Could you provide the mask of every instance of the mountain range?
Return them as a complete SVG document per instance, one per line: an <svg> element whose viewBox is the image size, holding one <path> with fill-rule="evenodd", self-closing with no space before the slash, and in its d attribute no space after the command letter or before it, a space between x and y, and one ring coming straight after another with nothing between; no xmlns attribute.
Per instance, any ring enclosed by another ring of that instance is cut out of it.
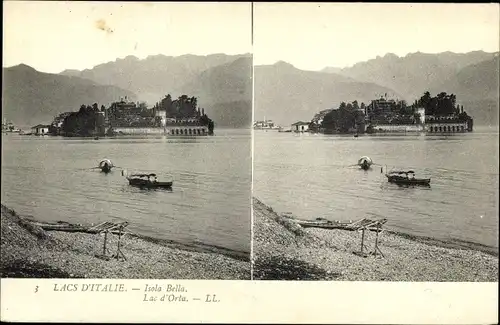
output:
<svg viewBox="0 0 500 325"><path fill-rule="evenodd" d="M213 54L205 56L201 56L188 54L175 57L162 55L152 55L141 60L134 56L128 56L124 58L98 65L91 69L86 69L82 71L74 70L64 70L60 74L80 77L91 80L104 85L112 85L129 90L136 94L140 99L151 105L158 101L167 93L179 95L184 84L195 78L202 72L211 68L230 63L240 58L251 58L250 54L231 55L221 54Z"/></svg>
<svg viewBox="0 0 500 325"><path fill-rule="evenodd" d="M107 106L118 98L125 96L132 100L137 100L137 96L130 91L109 85L102 85L90 80L74 77L40 72L26 65L23 64L3 69L2 117L20 127L27 128L40 123L50 123L57 114L67 111L77 111L82 104L90 105L96 103Z"/></svg>
<svg viewBox="0 0 500 325"><path fill-rule="evenodd" d="M486 124L492 121L498 121L499 75L499 53L489 53L481 51L474 51L466 53L459 53L445 52L436 54L412 53L402 57L389 53L384 56L356 64L351 67L341 69L328 67L321 72L336 74L352 78L360 81L371 82L390 88L401 95L400 99L404 99L411 103L426 91L430 91L432 95L441 92L454 93L457 97L457 102L464 105L464 109L473 115L477 123Z"/></svg>
<svg viewBox="0 0 500 325"><path fill-rule="evenodd" d="M61 72L62 75L70 75L91 80L100 84L116 86L133 92L141 100L152 106L167 94L171 94L174 98L184 94L197 97L199 106L205 108L205 112L214 120L217 127L251 127L252 108L251 104L252 96L251 82L252 68L252 56L248 54L231 55L221 54L214 54L202 56L188 54L176 57L161 55L150 56L141 60L133 56L129 56L82 71L68 70Z"/></svg>
<svg viewBox="0 0 500 325"><path fill-rule="evenodd" d="M77 111L82 104L102 103L106 106L112 102L127 96L129 100L146 102L150 107L166 95L170 94L175 97L185 94L198 97L198 103L219 127L251 127L252 91L251 87L252 57L248 54L234 55L214 54L206 56L186 55L175 57L161 55L151 56L142 60L132 56L99 65L93 68L81 71L75 70L65 70L58 74L43 73L25 65L21 65L3 69L4 79L4 118L11 120L17 125L27 125L50 122L54 116L63 111Z"/></svg>
<svg viewBox="0 0 500 325"><path fill-rule="evenodd" d="M435 54L429 54L418 52L409 54L403 57L399 57L395 54L389 53L382 57L378 57L364 62L360 62L350 67L341 69L328 67L322 70L325 72L332 72L353 78L357 80L371 82L390 88L403 95L405 100L412 100L427 90L434 92L438 92L444 87L448 87L458 73L465 68L472 70L471 67L481 62L488 61L498 57L498 53L488 53L481 51L473 51L475 52L463 53L446 52Z"/></svg>
<svg viewBox="0 0 500 325"><path fill-rule="evenodd" d="M213 67L202 72L192 78L180 87L179 93L186 94L192 94L198 98L200 104L205 108L205 112L213 119L218 126L243 127L251 127L252 121L252 68L253 62L251 56L245 56L228 63Z"/></svg>
<svg viewBox="0 0 500 325"><path fill-rule="evenodd" d="M401 96L389 88L381 86L371 82L361 82L343 75L312 71L303 71L286 62L281 61L271 65L256 66L254 70L255 85L255 110L254 115L256 120L270 119L282 125L288 125L299 120L308 121L320 110L336 106L343 101L351 101L366 102L378 95L387 93L388 96Z"/></svg>
<svg viewBox="0 0 500 325"><path fill-rule="evenodd" d="M132 56L99 65L82 71L74 70L65 70L59 74L41 73L25 64L3 69L3 117L19 126L50 122L56 114L65 111L78 110L80 105L96 103L107 105L125 96L134 101L146 101L149 107L169 93L174 97L184 94L198 97L198 102L219 127L250 127L252 120L252 54L231 55L215 54L207 56L187 55L175 57L160 55L150 56L142 60ZM447 52L436 54L414 53L401 57L391 54L356 64L347 68L326 68L321 71L303 71L282 60L272 65L254 66L255 120L270 119L282 125L288 125L299 120L309 121L318 111L328 108L336 108L342 102L358 101L367 104L372 100L386 94L393 98L404 99L411 103L429 89L432 95L443 91L456 94L457 100L475 119L476 124L496 123L498 116L499 63L498 54L477 51L461 54Z"/></svg>

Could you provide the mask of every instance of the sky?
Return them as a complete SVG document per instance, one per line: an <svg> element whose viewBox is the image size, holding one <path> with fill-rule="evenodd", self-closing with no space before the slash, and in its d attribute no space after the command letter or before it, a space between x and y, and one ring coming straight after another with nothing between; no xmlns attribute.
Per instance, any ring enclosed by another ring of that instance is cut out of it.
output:
<svg viewBox="0 0 500 325"><path fill-rule="evenodd" d="M3 1L3 68L23 63L43 72L58 73L66 69L81 69L91 68L96 65L133 55L141 59L151 55L161 54L175 56L186 54L206 55L215 53L238 54L251 53L251 3L170 3L98 2L34 1L30 2L18 1Z"/></svg>
<svg viewBox="0 0 500 325"><path fill-rule="evenodd" d="M478 50L489 52L499 52L499 4L396 4L388 3L382 4L354 3L350 4L334 3L254 3L254 64L273 64L278 61L284 61L304 70L320 70L327 66L341 68L391 53L401 56L419 51L425 53L436 53L448 51L462 53Z"/></svg>
<svg viewBox="0 0 500 325"><path fill-rule="evenodd" d="M253 30L254 35L253 46L251 40L252 26L251 3L168 3L31 1L3 1L3 67L25 63L42 72L58 73L65 69L84 69L133 54L141 59L151 55L163 54L175 56L185 54L205 55L215 53L238 54L254 52L254 64L272 64L278 61L286 61L303 70L320 70L326 67L346 67L390 52L400 56L415 52L434 53L449 51L462 53L477 50L495 52L499 50L499 4L444 4L294 3L254 3Z"/></svg>

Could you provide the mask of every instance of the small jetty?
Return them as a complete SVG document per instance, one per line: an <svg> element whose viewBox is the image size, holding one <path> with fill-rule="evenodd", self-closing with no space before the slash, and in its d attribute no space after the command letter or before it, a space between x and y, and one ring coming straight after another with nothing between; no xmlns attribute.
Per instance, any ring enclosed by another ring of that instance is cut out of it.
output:
<svg viewBox="0 0 500 325"><path fill-rule="evenodd" d="M363 257L367 257L372 254L376 256L377 254L384 256L379 246L379 236L383 230L383 226L387 221L387 219L383 218L373 220L365 218L355 221L350 221L346 222L340 221L333 221L322 218L318 218L315 220L303 220L295 218L290 218L290 214L288 213L281 216L287 218L304 228L312 227L315 228L331 229L329 230L337 229L361 232L361 237L360 250L352 252L356 255ZM366 253L367 248L365 244L365 231L376 231L375 245L373 252Z"/></svg>
<svg viewBox="0 0 500 325"><path fill-rule="evenodd" d="M385 218L377 219L372 220L372 219L363 218L356 221L348 221L328 220L324 218L316 218L315 220L311 220L299 219L295 217L290 213L282 213L281 216L288 219L304 228L315 227L313 228L336 229L340 229L352 231L356 231L364 228L371 231L375 231L382 232L382 226L388 221Z"/></svg>
<svg viewBox="0 0 500 325"><path fill-rule="evenodd" d="M68 222L59 221L55 223L43 222L36 221L32 220L28 220L32 225L37 226L44 230L49 231L77 232L85 233L94 234L100 233L104 228L111 233L115 234L119 234L121 232L122 235L127 234L132 234L132 233L124 231L124 226L129 223L122 223L118 224L110 222L104 222L98 225L92 225L84 226L86 225L68 223Z"/></svg>

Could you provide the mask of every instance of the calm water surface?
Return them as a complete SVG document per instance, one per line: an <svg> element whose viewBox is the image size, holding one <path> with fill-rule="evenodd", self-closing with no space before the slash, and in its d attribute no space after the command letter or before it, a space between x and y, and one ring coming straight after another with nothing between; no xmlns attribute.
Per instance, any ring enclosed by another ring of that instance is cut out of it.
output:
<svg viewBox="0 0 500 325"><path fill-rule="evenodd" d="M445 136L417 135L411 136L391 135L359 137L284 133L273 131L255 131L254 158L254 195L280 212L290 212L305 218L325 217L334 220L352 220L362 218L388 218L387 227L401 232L453 241L466 241L487 245L498 253L498 190L499 186L498 147L498 129L479 129L473 133ZM431 177L431 187L401 187L388 183L378 166L369 171L347 167L365 155L372 157L373 161L390 169L414 169L418 177Z"/></svg>
<svg viewBox="0 0 500 325"><path fill-rule="evenodd" d="M2 136L2 203L23 214L31 214L40 220L53 221L61 220L86 224L108 221L128 221L132 231L151 236L190 244L194 243L219 246L241 252L250 252L251 140L251 130L216 130L216 135L211 137L171 138L164 137L148 138L137 137L95 140L91 139L71 139L59 137L39 137L12 135ZM160 181L162 175L174 178L173 191L157 190L143 190L130 186L118 168L107 174L87 169L98 165L100 158L109 158L118 166L126 168L129 172L140 171L158 173Z"/></svg>

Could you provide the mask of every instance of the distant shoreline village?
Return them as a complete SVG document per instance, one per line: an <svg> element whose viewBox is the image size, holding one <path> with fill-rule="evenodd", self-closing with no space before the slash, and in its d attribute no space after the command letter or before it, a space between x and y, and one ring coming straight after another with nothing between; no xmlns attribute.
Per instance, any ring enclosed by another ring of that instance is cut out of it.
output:
<svg viewBox="0 0 500 325"><path fill-rule="evenodd" d="M145 103L137 103L128 101L126 97L114 102L107 109L103 104L100 108L96 102L91 106L82 105L78 112L64 112L55 117L50 125L39 124L31 128L29 135L37 135L76 136L80 137L93 136L146 135L193 136L205 136L213 134L214 123L205 113L204 108L197 107L197 98L183 95L173 100L169 93L151 108L147 107Z"/></svg>
<svg viewBox="0 0 500 325"><path fill-rule="evenodd" d="M404 100L387 99L387 94L371 101L370 105L360 104L356 101L349 103L342 102L338 108L325 109L319 112L309 121L298 121L294 123L287 129L277 126L271 120L258 121L254 123L254 129L277 129L281 132L288 132L301 133L306 132L328 134L354 134L397 133L426 133L435 134L473 132L473 118L465 112L463 106L456 104L456 95L448 95L445 91L433 97L427 91L422 97L409 106Z"/></svg>
<svg viewBox="0 0 500 325"><path fill-rule="evenodd" d="M265 117L264 120L260 121L255 121L253 124L253 128L256 129L269 130L280 129L280 127L276 125L275 124L272 120L267 120Z"/></svg>
<svg viewBox="0 0 500 325"><path fill-rule="evenodd" d="M8 121L4 118L2 121L2 133L22 133L22 130L21 130L14 125L11 121Z"/></svg>

